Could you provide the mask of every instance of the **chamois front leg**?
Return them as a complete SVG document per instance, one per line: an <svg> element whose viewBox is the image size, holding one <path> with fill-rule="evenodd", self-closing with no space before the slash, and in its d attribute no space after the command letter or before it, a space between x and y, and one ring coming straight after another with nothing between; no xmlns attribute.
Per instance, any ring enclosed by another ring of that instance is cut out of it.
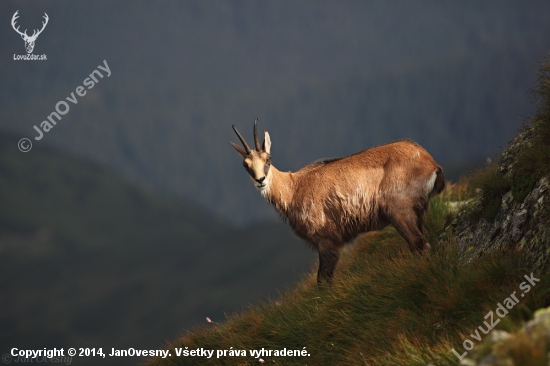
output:
<svg viewBox="0 0 550 366"><path fill-rule="evenodd" d="M332 280L336 266L339 260L340 254L340 248L332 242L324 241L319 244L318 248L319 256L319 265L317 277L317 282L319 286L323 281L324 281L330 284Z"/></svg>

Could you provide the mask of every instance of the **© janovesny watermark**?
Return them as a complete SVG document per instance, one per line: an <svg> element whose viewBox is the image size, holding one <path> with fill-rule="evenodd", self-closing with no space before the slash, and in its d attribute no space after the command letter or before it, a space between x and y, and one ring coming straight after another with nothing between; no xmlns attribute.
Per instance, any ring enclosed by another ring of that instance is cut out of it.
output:
<svg viewBox="0 0 550 366"><path fill-rule="evenodd" d="M35 125L33 127L38 134L33 140L39 141L44 137L44 133L47 133L56 126L57 122L61 121L62 117L68 113L70 109L70 104L74 105L78 104L78 100L77 96L84 97L89 89L92 89L104 75L101 71L105 73L107 77L111 77L111 71L106 60L102 60L104 65L100 65L90 74L83 81L83 86L76 87L75 92L71 92L69 96L62 100L56 103L54 111L47 116L45 120L40 123L39 126ZM23 152L27 152L31 150L32 146L31 140L27 138L22 138L18 143L19 150Z"/></svg>
<svg viewBox="0 0 550 366"><path fill-rule="evenodd" d="M32 53L34 49L36 41L38 37L43 31L48 23L49 19L47 13L44 13L42 25L41 30L35 29L33 30L33 34L29 36L26 28L23 32L19 30L19 26L16 26L16 22L19 17L18 13L18 9L14 14L11 20L11 24L13 29L20 35L24 42L25 47L27 54L25 55L20 55L14 54L14 60L47 60L47 56L45 54L39 55L35 55Z"/></svg>
<svg viewBox="0 0 550 366"><path fill-rule="evenodd" d="M2 361L4 364L17 363L56 363L70 365L72 362L73 357L66 355L63 349L54 349L32 350L20 350L16 348L12 348L11 352L2 356Z"/></svg>
<svg viewBox="0 0 550 366"><path fill-rule="evenodd" d="M481 341L482 336L488 334L501 320L501 318L505 317L513 307L519 303L520 301L516 295L516 290L510 296L505 299L502 303L498 303L495 312L491 310L485 315L484 319L488 319L483 322L484 325L481 325L469 336L474 340L478 342ZM534 287L540 279L534 277L532 272L530 275L524 275L525 281L520 283L519 288L522 292L517 295L522 298L530 291L532 286ZM464 340L462 345L465 351L461 354L453 348L452 352L461 360L467 355L469 351L473 349L475 342L469 339ZM495 318L494 313L498 316ZM489 320L490 323L486 322Z"/></svg>

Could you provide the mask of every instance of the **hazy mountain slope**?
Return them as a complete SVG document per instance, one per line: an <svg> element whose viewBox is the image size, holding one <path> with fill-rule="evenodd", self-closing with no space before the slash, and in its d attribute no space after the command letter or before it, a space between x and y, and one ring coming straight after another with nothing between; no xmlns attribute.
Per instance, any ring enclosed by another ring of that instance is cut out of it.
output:
<svg viewBox="0 0 550 366"><path fill-rule="evenodd" d="M515 131L517 114L529 113L524 91L532 84L535 64L546 52L550 42L549 3L508 0L497 2L381 2L323 2L261 3L250 1L206 2L98 2L79 4L52 1L39 6L10 1L0 3L0 12L5 15L5 32L0 33L0 44L9 54L23 52L22 40L9 27L9 17L19 8L21 25L31 28L47 11L51 19L35 50L49 55L48 63L26 63L2 60L3 87L0 91L0 125L22 136L35 136L32 126L44 120L104 59L108 61L113 75L100 80L40 143L72 151L109 166L140 185L190 200L236 222L275 216L251 186L227 140L235 139L229 125L235 123L249 137L253 118L260 117L260 128L268 128L273 138L274 164L282 170L292 170L320 158L348 154L383 142L404 137L413 138L427 148L443 166L484 158L496 152L500 142L510 139Z"/></svg>
<svg viewBox="0 0 550 366"><path fill-rule="evenodd" d="M12 347L36 347L156 347L169 334L177 335L184 328L205 320L206 315L217 320L227 311L234 311L291 284L309 269L314 256L283 224L263 223L236 229L189 203L171 200L138 189L90 162L37 146L27 153L17 151L17 138L0 133L0 299L0 343L4 354ZM111 364L136 364L136 359L112 360ZM95 364L91 358L74 364Z"/></svg>

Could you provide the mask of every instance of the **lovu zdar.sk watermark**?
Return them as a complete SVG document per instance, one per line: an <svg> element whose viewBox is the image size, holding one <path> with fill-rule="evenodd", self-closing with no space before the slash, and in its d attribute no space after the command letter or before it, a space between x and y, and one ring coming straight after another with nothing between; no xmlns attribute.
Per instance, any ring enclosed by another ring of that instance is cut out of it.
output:
<svg viewBox="0 0 550 366"><path fill-rule="evenodd" d="M16 21L19 17L18 10L14 13L11 22L12 28L20 35L24 42L25 47L27 54L25 55L20 55L14 54L14 60L47 60L46 54L39 55L35 55L31 52L33 52L36 40L45 28L48 23L49 19L48 15L44 12L42 27L40 30L34 28L33 34L29 36L26 28L23 32L19 30L19 26L16 26Z"/></svg>

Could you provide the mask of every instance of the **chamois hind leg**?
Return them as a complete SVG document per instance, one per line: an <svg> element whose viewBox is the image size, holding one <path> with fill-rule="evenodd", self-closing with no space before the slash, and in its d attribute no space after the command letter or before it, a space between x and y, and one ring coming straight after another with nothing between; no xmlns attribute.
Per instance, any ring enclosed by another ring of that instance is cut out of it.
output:
<svg viewBox="0 0 550 366"><path fill-rule="evenodd" d="M404 210L406 211L396 212L390 220L392 224L399 233L407 242L411 251L412 252L421 253L429 247L423 234L422 229L422 218L418 216L415 210Z"/></svg>
<svg viewBox="0 0 550 366"><path fill-rule="evenodd" d="M324 281L330 284L332 280L336 266L339 260L340 254L340 248L336 245L330 242L326 241L326 242L319 243L318 249L319 255L319 265L317 277L317 283L320 284Z"/></svg>
<svg viewBox="0 0 550 366"><path fill-rule="evenodd" d="M423 238L425 239L424 232L423 224L424 222L424 215L425 213L428 209L428 203L419 208L416 208L415 211L417 218L417 225L418 229L422 235ZM426 240L424 240L425 244L425 250L428 251L432 248L430 245Z"/></svg>

